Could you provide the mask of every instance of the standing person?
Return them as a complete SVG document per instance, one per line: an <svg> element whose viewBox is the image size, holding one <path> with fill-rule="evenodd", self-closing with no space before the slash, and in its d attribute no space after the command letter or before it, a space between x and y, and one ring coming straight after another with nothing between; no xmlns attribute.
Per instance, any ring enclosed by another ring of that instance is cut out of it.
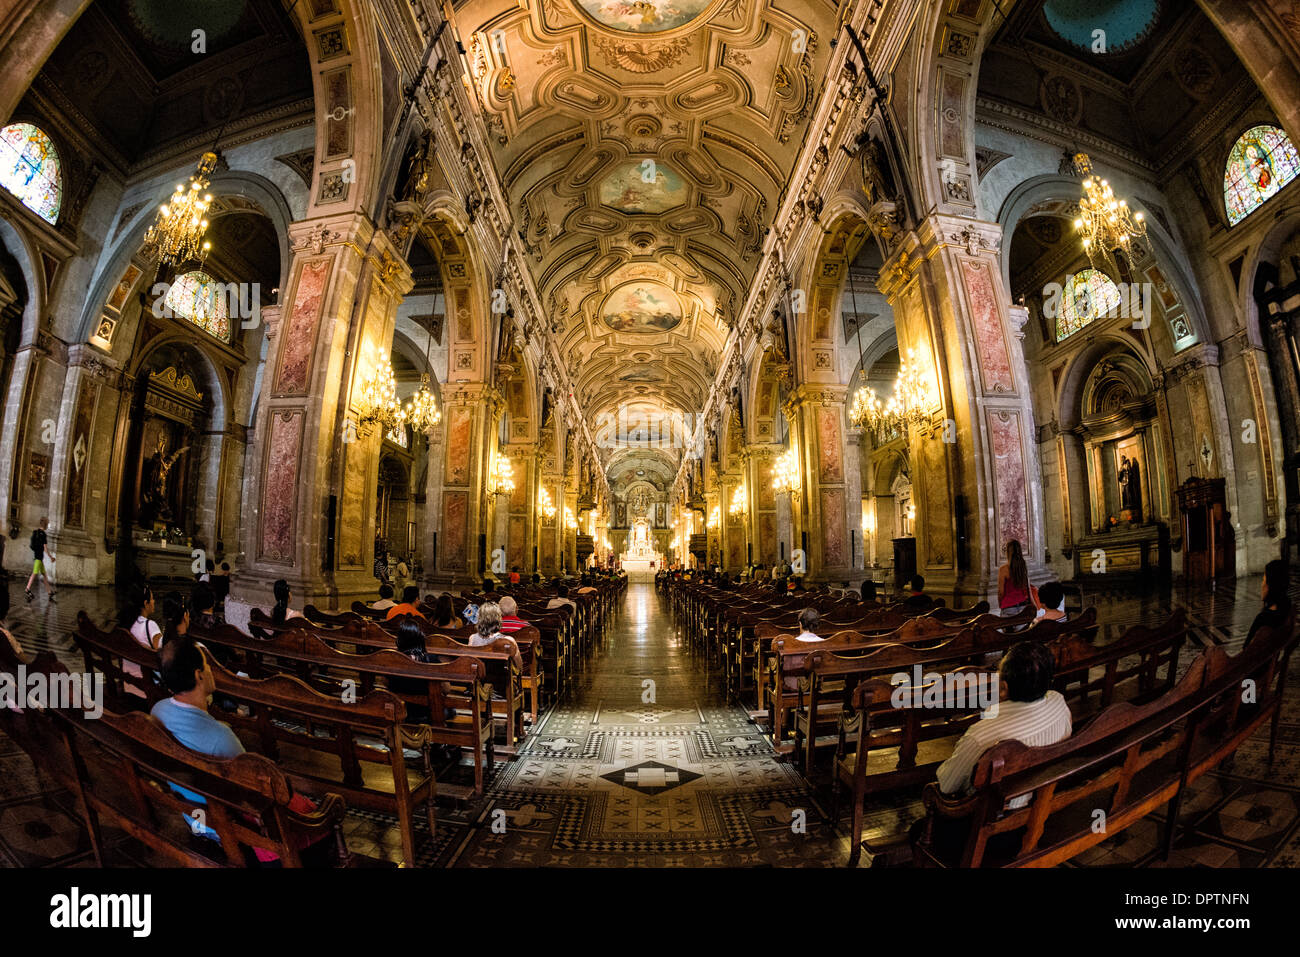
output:
<svg viewBox="0 0 1300 957"><path fill-rule="evenodd" d="M45 568L45 560L56 561L56 555L47 548L47 539L48 517L42 517L37 528L33 532L31 538L31 547L34 557L33 570L27 582L25 590L26 598L30 603L35 597L32 587L38 576L44 580L47 591L47 596L50 602L55 602L55 592Z"/></svg>
<svg viewBox="0 0 1300 957"><path fill-rule="evenodd" d="M1030 586L1027 567L1019 541L1012 539L1007 542L1006 549L1007 562L998 569L998 598L1000 613L1004 615L1013 615L1023 611L1030 598Z"/></svg>
<svg viewBox="0 0 1300 957"><path fill-rule="evenodd" d="M374 576L379 579L384 583L388 583L389 579L388 566L388 558L384 541L381 536L376 535L374 545L374 563L373 568Z"/></svg>

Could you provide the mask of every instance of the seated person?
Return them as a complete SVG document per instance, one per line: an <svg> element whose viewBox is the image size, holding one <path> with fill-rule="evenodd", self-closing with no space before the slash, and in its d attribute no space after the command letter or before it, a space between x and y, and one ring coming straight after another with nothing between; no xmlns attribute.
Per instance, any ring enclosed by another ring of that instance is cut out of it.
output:
<svg viewBox="0 0 1300 957"><path fill-rule="evenodd" d="M215 594L211 585L207 583L199 582L192 587L190 597L190 621L192 625L205 629L216 627L220 622L217 615Z"/></svg>
<svg viewBox="0 0 1300 957"><path fill-rule="evenodd" d="M192 641L184 638L165 644L159 656L163 682L173 696L158 701L152 708L152 716L177 740L192 751L218 758L233 758L246 752L244 746L229 725L214 718L207 710L215 688L215 679L199 647ZM301 795L294 793L288 806L297 813L310 814L316 810L316 804ZM189 816L184 816L185 823L195 834L217 840L218 834ZM206 800L200 795L173 784L174 791L195 804L206 805ZM261 849L253 849L257 860L266 863L279 861L277 856ZM325 841L323 847L328 850L329 841Z"/></svg>
<svg viewBox="0 0 1300 957"><path fill-rule="evenodd" d="M501 613L500 630L507 634L513 633L530 624L526 621L521 619L517 616L518 609L516 600L511 596L506 595L500 600L499 605Z"/></svg>
<svg viewBox="0 0 1300 957"><path fill-rule="evenodd" d="M419 587L414 585L408 585L403 589L402 602L389 608L386 614L386 620L391 620L401 615L412 615L425 618L424 614L418 609L419 595Z"/></svg>
<svg viewBox="0 0 1300 957"><path fill-rule="evenodd" d="M557 596L550 599L547 605L547 610L567 605L577 611L577 605L572 600L568 598L568 589L565 584L561 583L557 586Z"/></svg>
<svg viewBox="0 0 1300 957"><path fill-rule="evenodd" d="M1275 560L1268 563L1265 568L1261 591L1264 607L1257 615L1251 625L1243 649L1248 646L1259 630L1264 627L1277 628L1284 625L1292 610L1292 604L1287 591L1288 582L1287 565L1281 560Z"/></svg>
<svg viewBox="0 0 1300 957"><path fill-rule="evenodd" d="M163 639L163 645L187 636L190 622L189 610L182 595L176 591L171 591L163 596L163 616L164 620Z"/></svg>
<svg viewBox="0 0 1300 957"><path fill-rule="evenodd" d="M804 642L818 642L826 640L814 632L820 623L820 614L815 608L809 607L801 610L798 619L798 623L800 627L800 633L796 636L796 640Z"/></svg>
<svg viewBox="0 0 1300 957"><path fill-rule="evenodd" d="M217 603L223 603L230 591L230 567L229 563L223 561L221 565L221 572L212 576L212 583Z"/></svg>
<svg viewBox="0 0 1300 957"><path fill-rule="evenodd" d="M1036 589L1031 587L1031 597L1037 608L1036 619L1044 621L1066 621L1068 616L1065 610L1065 595L1063 587L1059 581L1051 581Z"/></svg>
<svg viewBox="0 0 1300 957"><path fill-rule="evenodd" d="M273 592L275 601L270 618L275 625L283 625L288 618L302 618L301 613L290 608L291 592L286 580L281 579L276 581L273 586Z"/></svg>
<svg viewBox="0 0 1300 957"><path fill-rule="evenodd" d="M393 600L394 592L393 587L389 584L385 583L380 586L379 591L379 599L369 605L370 609L378 611L386 611L398 604Z"/></svg>
<svg viewBox="0 0 1300 957"><path fill-rule="evenodd" d="M511 585L518 585L521 581L521 576L518 565L512 567L507 579Z"/></svg>
<svg viewBox="0 0 1300 957"><path fill-rule="evenodd" d="M934 604L934 600L924 593L925 581L923 575L917 574L909 579L907 585L908 595L904 602L905 606L911 608L931 608Z"/></svg>
<svg viewBox="0 0 1300 957"><path fill-rule="evenodd" d="M876 582L868 579L863 581L861 585L861 602L877 602Z"/></svg>
<svg viewBox="0 0 1300 957"><path fill-rule="evenodd" d="M1050 687L1054 672L1054 659L1046 644L1035 641L1023 641L1011 646L998 665L999 684L1005 692L1001 701L991 706L960 738L951 756L938 767L936 775L940 789L947 794L962 794L970 789L972 773L981 755L1000 741L1014 739L1032 747L1048 746L1069 737L1072 730L1071 714L1063 696ZM1031 796L1022 795L1008 803L1010 808L1024 807Z"/></svg>
<svg viewBox="0 0 1300 957"><path fill-rule="evenodd" d="M469 646L478 647L491 644L499 639L509 637L502 632L501 624L502 620L502 609L497 603L488 602L480 606L476 628L476 634L469 639ZM516 666L522 668L522 658L516 645L513 656ZM510 644L514 645L513 639Z"/></svg>
<svg viewBox="0 0 1300 957"><path fill-rule="evenodd" d="M437 600L432 620L433 624L441 628L456 629L462 628L465 622L455 614L451 593L443 593Z"/></svg>

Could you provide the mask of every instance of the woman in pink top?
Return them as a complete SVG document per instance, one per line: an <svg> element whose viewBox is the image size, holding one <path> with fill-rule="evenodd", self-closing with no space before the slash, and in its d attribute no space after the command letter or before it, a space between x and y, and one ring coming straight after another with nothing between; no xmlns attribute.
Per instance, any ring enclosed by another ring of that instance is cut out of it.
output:
<svg viewBox="0 0 1300 957"><path fill-rule="evenodd" d="M1019 613L1030 600L1030 587L1026 562L1023 557L1020 542L1012 539L1006 545L1007 563L1000 567L998 578L998 600L1000 612L1004 615Z"/></svg>

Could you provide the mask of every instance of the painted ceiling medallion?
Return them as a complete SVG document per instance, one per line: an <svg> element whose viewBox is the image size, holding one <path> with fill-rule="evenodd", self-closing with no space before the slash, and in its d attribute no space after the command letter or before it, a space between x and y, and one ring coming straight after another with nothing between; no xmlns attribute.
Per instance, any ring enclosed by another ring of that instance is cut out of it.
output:
<svg viewBox="0 0 1300 957"><path fill-rule="evenodd" d="M689 47L688 38L684 37L661 41L645 41L616 39L603 36L594 36L593 41L598 50L613 64L629 72L638 73L648 73L679 64Z"/></svg>
<svg viewBox="0 0 1300 957"><path fill-rule="evenodd" d="M620 32L639 34L652 34L666 32L686 25L697 19L710 4L712 0L577 0L577 5L594 20L604 26Z"/></svg>
<svg viewBox="0 0 1300 957"><path fill-rule="evenodd" d="M681 323L683 317L680 300L672 290L661 283L646 281L627 283L615 289L605 301L601 316L607 326L617 332L646 333L652 334L669 331Z"/></svg>
<svg viewBox="0 0 1300 957"><path fill-rule="evenodd" d="M644 160L630 160L615 168L601 183L599 189L599 202L627 214L657 214L683 204L687 197L687 187L681 176L665 164Z"/></svg>

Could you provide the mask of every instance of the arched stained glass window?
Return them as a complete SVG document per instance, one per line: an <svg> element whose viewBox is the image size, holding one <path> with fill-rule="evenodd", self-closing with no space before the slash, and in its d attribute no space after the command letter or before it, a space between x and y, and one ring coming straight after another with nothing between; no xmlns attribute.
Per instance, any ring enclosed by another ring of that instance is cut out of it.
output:
<svg viewBox="0 0 1300 957"><path fill-rule="evenodd" d="M1258 126L1249 130L1238 139L1229 156L1225 170L1224 187L1225 205L1230 225L1234 225L1247 216L1294 178L1300 170L1300 155L1289 138L1282 130L1272 126Z"/></svg>
<svg viewBox="0 0 1300 957"><path fill-rule="evenodd" d="M1120 293L1114 282L1102 272L1092 269L1085 269L1067 278L1064 284L1057 320L1056 338L1058 342L1077 332L1092 322L1116 309L1121 303Z"/></svg>
<svg viewBox="0 0 1300 957"><path fill-rule="evenodd" d="M223 286L206 273L199 271L192 271L173 280L163 302L173 314L189 320L223 341L228 341L230 332L228 309Z"/></svg>
<svg viewBox="0 0 1300 957"><path fill-rule="evenodd" d="M0 130L0 185L17 197L21 202L52 225L57 221L62 199L62 180L58 155L50 138L38 128L28 123L13 123Z"/></svg>

